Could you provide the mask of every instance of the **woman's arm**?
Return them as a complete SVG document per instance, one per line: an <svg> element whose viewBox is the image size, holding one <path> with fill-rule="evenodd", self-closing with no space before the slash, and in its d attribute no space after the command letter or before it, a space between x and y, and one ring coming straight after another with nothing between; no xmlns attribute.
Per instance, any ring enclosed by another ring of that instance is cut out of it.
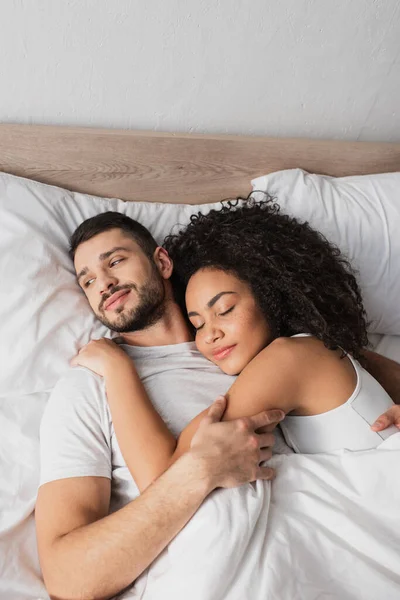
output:
<svg viewBox="0 0 400 600"><path fill-rule="evenodd" d="M264 410L273 409L280 409L285 414L297 408L300 395L299 390L302 378L302 370L299 365L297 348L292 344L288 338L279 338L264 349L245 367L227 393L227 408L223 417L224 422L243 417L249 417ZM191 441L206 411L204 411L191 421L179 437L177 447L171 460L171 464L190 448Z"/></svg>
<svg viewBox="0 0 400 600"><path fill-rule="evenodd" d="M104 377L108 401L120 449L132 476L141 493L184 453L189 450L192 439L208 409L199 414L182 432L177 443L150 401L137 373L133 363L123 350L109 339L90 341L73 360L71 364L84 366ZM299 396L299 367L293 351L293 345L285 337L275 341L257 355L242 372L228 392L228 405L223 417L224 422L243 417L250 417L268 409L281 409L286 413L296 408L296 400Z"/></svg>
<svg viewBox="0 0 400 600"><path fill-rule="evenodd" d="M127 354L116 344L108 339L104 339L90 341L71 362L72 366L83 366L91 370L104 378L107 397L116 434L121 451L128 468L141 493L167 469L177 444L176 440L158 413L154 408L138 375L133 362Z"/></svg>
<svg viewBox="0 0 400 600"><path fill-rule="evenodd" d="M105 372L104 377L107 397L116 434L122 454L130 472L141 493L168 468L170 459L176 449L177 441L153 406L131 360L128 357L117 364L110 362Z"/></svg>
<svg viewBox="0 0 400 600"><path fill-rule="evenodd" d="M199 414L182 432L177 442L151 403L131 359L112 341L105 339L93 341L83 348L71 364L84 366L104 377L108 400L114 425L121 451L132 476L142 492L188 449L201 421L207 410ZM228 421L242 417L248 417L270 408L282 409L286 414L299 406L299 391L306 376L304 363L296 345L286 338L279 338L259 353L245 368L230 389L227 395L228 404L222 420ZM397 363L376 355L386 363L392 363L398 367Z"/></svg>
<svg viewBox="0 0 400 600"><path fill-rule="evenodd" d="M307 372L310 362L303 350L299 351L299 346L295 345L287 338L279 338L258 354L246 367L239 376L227 394L228 404L222 420L231 420L241 417L246 417L269 408L281 409L286 413L298 408L302 388L307 379ZM400 364L373 352L365 351L365 357L367 361L367 369L387 391L395 403L400 404ZM202 412L184 429L179 438L177 448L173 456L171 463L188 450L192 439L204 414ZM396 407L383 416L376 430L380 430L392 424L400 425L400 418Z"/></svg>
<svg viewBox="0 0 400 600"><path fill-rule="evenodd" d="M124 352L125 360L107 361L104 374L107 396L117 437L123 456L132 475L141 492L145 489L189 449L193 438L208 409L196 416L182 432L177 442L169 431L150 401L131 360ZM228 421L244 417L250 417L268 409L281 409L285 414L297 408L299 396L300 374L298 351L296 346L287 338L280 338L263 350L248 364L228 391L226 409L222 420Z"/></svg>

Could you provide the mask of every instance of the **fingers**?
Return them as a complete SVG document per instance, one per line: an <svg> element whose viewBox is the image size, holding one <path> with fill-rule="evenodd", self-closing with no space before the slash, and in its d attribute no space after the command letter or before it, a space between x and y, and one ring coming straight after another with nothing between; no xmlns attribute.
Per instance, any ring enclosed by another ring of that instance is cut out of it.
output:
<svg viewBox="0 0 400 600"><path fill-rule="evenodd" d="M77 351L77 353L70 361L70 366L80 366L80 361L81 361L83 356L84 356L87 349L88 344L85 345Z"/></svg>
<svg viewBox="0 0 400 600"><path fill-rule="evenodd" d="M209 422L217 422L221 420L226 408L226 400L225 396L219 395L211 406L207 414L207 418Z"/></svg>
<svg viewBox="0 0 400 600"><path fill-rule="evenodd" d="M274 426L284 419L285 414L282 410L276 409L272 409L270 410L264 411L254 416L249 418L250 425L254 430L258 430L259 428L264 427L270 425Z"/></svg>
<svg viewBox="0 0 400 600"><path fill-rule="evenodd" d="M70 366L74 367L75 366L79 366L79 359L78 354L73 357L70 361Z"/></svg>
<svg viewBox="0 0 400 600"><path fill-rule="evenodd" d="M272 449L270 448L265 448L260 451L260 458L259 463L262 463L271 459L272 455Z"/></svg>
<svg viewBox="0 0 400 600"><path fill-rule="evenodd" d="M276 474L274 469L270 467L259 467L257 471L257 479L270 480L274 479Z"/></svg>
<svg viewBox="0 0 400 600"><path fill-rule="evenodd" d="M372 431L381 431L385 429L391 425L395 425L400 428L400 405L396 405L392 407L387 411L379 417L371 427Z"/></svg>
<svg viewBox="0 0 400 600"><path fill-rule="evenodd" d="M257 434L260 449L268 448L272 448L275 442L275 438L274 434L270 433L264 433L262 434Z"/></svg>
<svg viewBox="0 0 400 600"><path fill-rule="evenodd" d="M371 427L372 430L377 432L385 429L390 426L391 422L389 418L385 415L382 415Z"/></svg>

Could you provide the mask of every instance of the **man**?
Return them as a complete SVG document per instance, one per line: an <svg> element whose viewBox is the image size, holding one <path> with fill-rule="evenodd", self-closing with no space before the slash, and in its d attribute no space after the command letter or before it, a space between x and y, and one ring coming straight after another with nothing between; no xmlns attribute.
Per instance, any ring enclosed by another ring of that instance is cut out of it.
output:
<svg viewBox="0 0 400 600"><path fill-rule="evenodd" d="M123 460L114 434L102 379L85 369L77 368L70 371L57 385L51 396L43 420L41 432L42 473L36 511L38 546L44 578L50 595L56 598L109 598L125 588L149 565L188 521L209 493L217 487L231 487L259 478L270 479L274 473L267 467L260 467L260 461L268 457L273 441L272 430L283 415L278 411L270 411L248 419L222 423L224 400L215 402L194 438L190 451L183 456L140 496ZM71 249L78 280L96 316L111 329L120 333L126 351L133 360L156 409L174 434L178 435L188 422L209 405L212 398L227 391L233 380L196 352L186 321L175 301L170 281L173 265L166 251L158 246L148 231L139 224L118 213L104 213L84 222L71 237ZM369 357L375 375L386 387L400 381L400 366L372 353ZM399 415L393 411L383 417L392 423Z"/></svg>

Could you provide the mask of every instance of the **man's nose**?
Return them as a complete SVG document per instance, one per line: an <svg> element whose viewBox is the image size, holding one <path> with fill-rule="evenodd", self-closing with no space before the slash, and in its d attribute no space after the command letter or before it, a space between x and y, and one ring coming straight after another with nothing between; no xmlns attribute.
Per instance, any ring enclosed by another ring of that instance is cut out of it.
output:
<svg viewBox="0 0 400 600"><path fill-rule="evenodd" d="M100 295L104 295L104 294L109 292L110 289L116 285L117 285L118 281L116 277L108 275L109 274L105 274L99 279L98 284L99 282L99 287Z"/></svg>

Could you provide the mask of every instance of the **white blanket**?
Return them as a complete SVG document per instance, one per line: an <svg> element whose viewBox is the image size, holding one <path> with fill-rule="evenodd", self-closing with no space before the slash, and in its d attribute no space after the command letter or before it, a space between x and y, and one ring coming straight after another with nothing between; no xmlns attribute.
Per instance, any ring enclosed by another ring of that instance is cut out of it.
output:
<svg viewBox="0 0 400 600"><path fill-rule="evenodd" d="M362 452L343 452L330 455L284 455L273 458L278 474L273 484L260 482L237 489L216 491L203 505L186 527L152 566L123 597L147 600L326 600L398 600L400 596L400 432L385 441L377 450Z"/></svg>

